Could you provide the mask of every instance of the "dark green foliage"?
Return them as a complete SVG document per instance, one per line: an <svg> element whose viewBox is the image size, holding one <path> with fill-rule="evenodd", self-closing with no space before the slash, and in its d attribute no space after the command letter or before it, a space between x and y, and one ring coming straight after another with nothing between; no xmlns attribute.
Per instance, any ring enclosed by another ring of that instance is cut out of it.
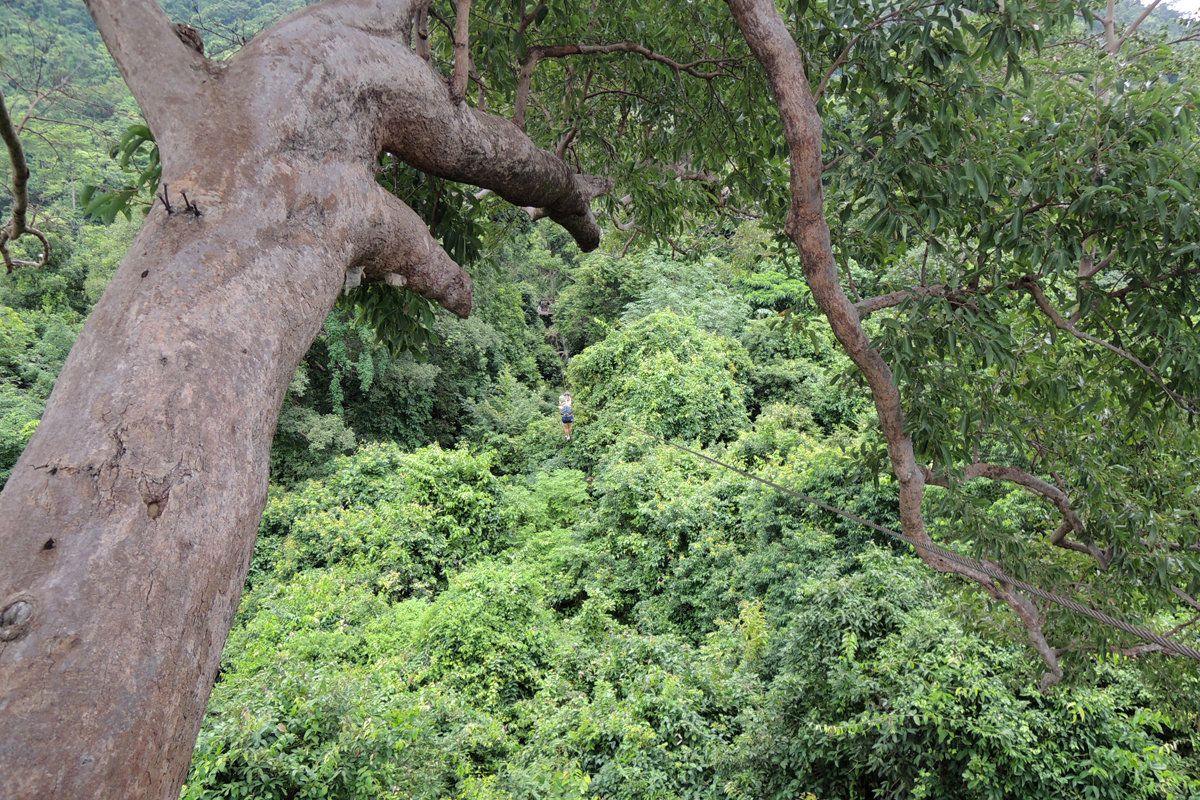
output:
<svg viewBox="0 0 1200 800"><path fill-rule="evenodd" d="M129 182L119 188L106 190L93 185L86 186L80 196L85 214L94 217L105 225L113 223L119 213L131 221L134 204L140 204L143 215L148 213L161 180L162 170L158 148L152 133L145 124L131 125L108 153Z"/></svg>
<svg viewBox="0 0 1200 800"><path fill-rule="evenodd" d="M1142 706L1146 699L1124 666L1107 667L1110 685L1040 694L1019 677L1022 669L1012 650L972 635L935 609L930 577L870 550L862 558L862 570L847 576L821 575L805 583L800 610L775 638L764 663L776 675L765 704L739 743L742 754L771 774L756 796L775 796L798 784L820 797L870 798L880 796L955 798L1030 797L1096 798L1194 796L1200 786L1164 736L1171 716Z"/></svg>
<svg viewBox="0 0 1200 800"><path fill-rule="evenodd" d="M849 360L836 346L827 330L795 317L770 316L753 320L746 325L741 337L752 364L745 381L752 387L752 415L771 403L787 403L807 409L816 423L829 433L842 426L855 429L874 412L866 395L851 377Z"/></svg>
<svg viewBox="0 0 1200 800"><path fill-rule="evenodd" d="M71 238L54 236L51 240L51 246L48 263L40 269L21 269L0 277L0 301L18 310L37 311L75 317L89 310L91 305L84 288L88 265L80 260L72 258L74 243Z"/></svg>
<svg viewBox="0 0 1200 800"><path fill-rule="evenodd" d="M0 385L0 487L7 479L13 466L20 455L37 425L43 408L43 403L32 398L27 394L6 383Z"/></svg>
<svg viewBox="0 0 1200 800"><path fill-rule="evenodd" d="M489 394L479 400L466 398L464 402L464 428L469 440L497 453L496 469L502 472L531 473L546 467L560 449L561 430L557 406L546 397L518 381L511 371L505 369L499 375Z"/></svg>
<svg viewBox="0 0 1200 800"><path fill-rule="evenodd" d="M554 305L554 328L562 338L569 354L575 354L605 338L610 327L617 322L626 305L635 299L647 282L632 259L613 259L595 255L587 258L578 268L570 272L572 283L564 289Z"/></svg>
<svg viewBox="0 0 1200 800"><path fill-rule="evenodd" d="M356 432L345 423L343 416L332 412L323 414L307 400L310 393L309 372L303 363L292 379L278 423L271 453L271 475L280 485L288 485L325 474L331 457L351 452L356 446Z"/></svg>
<svg viewBox="0 0 1200 800"><path fill-rule="evenodd" d="M408 693L369 670L336 670L290 659L251 674L233 674L219 684L210 703L209 720L197 744L193 769L180 797L190 800L233 798L351 800L397 797L440 799L454 783L463 765L459 749L469 747L476 736L447 734L445 728L467 722L454 716L460 712L440 697Z"/></svg>

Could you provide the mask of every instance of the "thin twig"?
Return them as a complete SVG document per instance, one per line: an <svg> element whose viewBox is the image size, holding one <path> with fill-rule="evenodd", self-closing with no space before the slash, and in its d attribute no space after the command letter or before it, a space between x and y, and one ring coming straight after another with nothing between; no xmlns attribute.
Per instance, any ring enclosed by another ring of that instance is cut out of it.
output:
<svg viewBox="0 0 1200 800"><path fill-rule="evenodd" d="M1071 322L1063 317L1052 307L1034 276L1027 276L1019 282L1020 286L1028 291L1038 306L1054 325L1081 340L1095 344L1112 352L1135 366L1145 374L1172 400L1183 409L1190 411L1200 410L1194 401L1170 389L1154 369L1129 352L1105 340L1080 330Z"/></svg>

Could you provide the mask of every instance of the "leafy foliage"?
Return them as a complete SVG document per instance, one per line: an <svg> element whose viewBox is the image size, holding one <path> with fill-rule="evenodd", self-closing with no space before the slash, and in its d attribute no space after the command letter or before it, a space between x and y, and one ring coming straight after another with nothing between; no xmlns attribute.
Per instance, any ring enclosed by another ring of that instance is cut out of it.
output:
<svg viewBox="0 0 1200 800"><path fill-rule="evenodd" d="M446 451L434 446L409 454L392 445L366 445L350 457L338 458L324 481L309 481L291 492L273 496L265 510L251 576L286 578L303 570L347 562L370 574L376 587L398 597L426 594L444 585L447 575L467 562L503 548L509 536L500 485L490 472L490 456L473 456L464 450Z"/></svg>
<svg viewBox="0 0 1200 800"><path fill-rule="evenodd" d="M727 438L746 424L745 388L736 379L749 368L745 352L733 342L705 333L691 320L666 309L633 322L609 335L605 340L575 357L568 370L568 382L580 387L577 396L582 413L612 425L630 421L664 437L711 442Z"/></svg>

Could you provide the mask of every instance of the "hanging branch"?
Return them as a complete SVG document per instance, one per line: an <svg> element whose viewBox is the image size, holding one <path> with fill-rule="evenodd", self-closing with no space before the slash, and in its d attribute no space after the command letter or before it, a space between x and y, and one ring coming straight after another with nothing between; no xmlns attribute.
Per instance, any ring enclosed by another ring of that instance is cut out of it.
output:
<svg viewBox="0 0 1200 800"><path fill-rule="evenodd" d="M651 50L643 45L633 42L618 42L599 45L580 44L560 45L530 48L522 62L514 106L513 122L523 129L533 74L539 61L544 58L562 58L578 55L605 55L617 53L632 53L641 56L645 59L665 65L677 73L684 73L703 80L712 80L724 75L723 66L741 59L731 58L698 59L690 62L679 62ZM716 67L707 71L701 67Z"/></svg>
<svg viewBox="0 0 1200 800"><path fill-rule="evenodd" d="M28 205L28 195L27 186L30 173L24 152L8 111L2 91L0 91L0 136L6 144L13 170L12 190L13 194L12 218L6 230L0 231L0 257L3 261L7 272L11 272L18 266L42 267L47 263L49 250L48 241L42 232L35 228L28 226L26 217ZM12 258L7 245L9 240L15 240L24 235L30 235L38 239L42 246L42 254L40 260L32 262Z"/></svg>
<svg viewBox="0 0 1200 800"><path fill-rule="evenodd" d="M1133 354L1105 340L1078 329L1074 323L1062 317L1050 303L1034 276L1025 276L1019 283L1020 287L1026 290L1034 300L1039 309L1048 317L1055 326L1082 341L1089 342L1106 349L1135 366L1154 382L1166 395L1182 409L1194 413L1200 406L1196 401L1172 390L1155 370Z"/></svg>

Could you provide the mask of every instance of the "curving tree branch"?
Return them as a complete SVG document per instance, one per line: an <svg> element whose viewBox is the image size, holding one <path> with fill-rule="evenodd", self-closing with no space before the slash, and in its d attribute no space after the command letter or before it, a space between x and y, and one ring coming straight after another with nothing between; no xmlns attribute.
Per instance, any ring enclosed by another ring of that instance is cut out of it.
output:
<svg viewBox="0 0 1200 800"><path fill-rule="evenodd" d="M860 313L841 287L831 245L830 232L824 214L821 159L823 124L806 76L803 59L773 0L726 0L751 49L764 68L776 100L790 154L791 204L785 230L799 251L805 276L815 301L826 316L835 335L869 385L886 442L891 467L899 485L900 517L903 534L915 543L932 544L921 509L926 478L916 460L910 435L906 429L898 388L892 372L862 328ZM1045 689L1061 680L1063 674L1058 657L1043 633L1040 614L1024 594L981 571L951 562L937 554L919 547L919 557L938 571L959 574L979 584L990 596L1004 602L1020 618L1032 645L1047 667L1041 684Z"/></svg>
<svg viewBox="0 0 1200 800"><path fill-rule="evenodd" d="M1051 537L1050 542L1059 547L1088 555L1094 558L1103 570L1112 560L1112 552L1103 550L1091 543L1083 543L1065 538L1068 533L1085 533L1085 525L1073 507L1067 494L1055 485L1030 473L1013 466L980 462L976 462L963 469L963 481L982 479L1014 483L1049 501L1061 514L1063 522ZM948 475L935 473L922 465L927 484L950 488L952 483Z"/></svg>
<svg viewBox="0 0 1200 800"><path fill-rule="evenodd" d="M41 231L28 225L27 221L29 169L20 140L11 119L2 91L0 91L0 137L6 145L13 170L12 187L13 198L12 217L6 229L0 232L0 254L7 272L11 272L18 266L42 267L47 263L49 248L48 241ZM28 234L38 239L42 246L42 255L38 261L32 262L12 258L7 243Z"/></svg>

